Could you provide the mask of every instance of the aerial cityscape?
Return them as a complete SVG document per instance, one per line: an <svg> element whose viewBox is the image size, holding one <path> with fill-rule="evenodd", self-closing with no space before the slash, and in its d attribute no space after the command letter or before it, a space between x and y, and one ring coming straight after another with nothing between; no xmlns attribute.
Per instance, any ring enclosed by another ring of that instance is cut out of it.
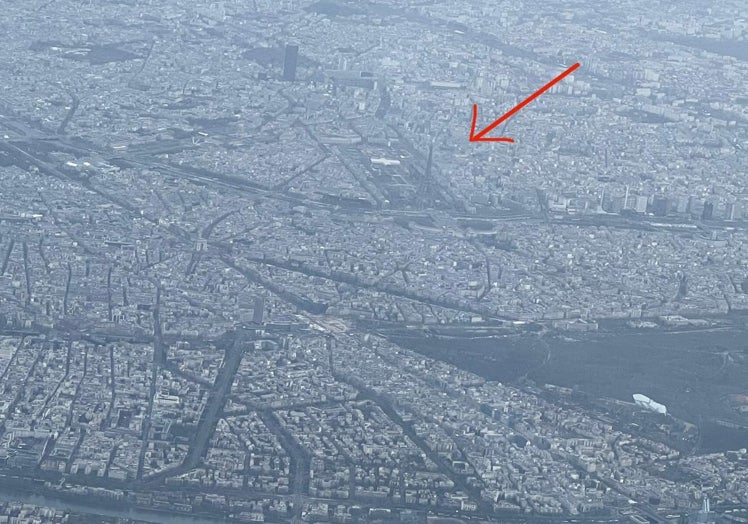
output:
<svg viewBox="0 0 748 524"><path fill-rule="evenodd" d="M626 0L614 3L451 0L25 0L3 2L0 89L0 524L5 523L610 523L748 523L748 11L743 0Z"/></svg>

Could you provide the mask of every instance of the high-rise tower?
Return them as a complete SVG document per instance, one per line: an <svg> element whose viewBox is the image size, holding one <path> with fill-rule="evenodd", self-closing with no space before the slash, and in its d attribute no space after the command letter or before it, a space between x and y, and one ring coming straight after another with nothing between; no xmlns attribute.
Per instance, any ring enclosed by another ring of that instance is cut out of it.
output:
<svg viewBox="0 0 748 524"><path fill-rule="evenodd" d="M288 44L285 48L283 70L282 79L285 81L295 81L296 77L296 73L299 47L296 45L292 45Z"/></svg>

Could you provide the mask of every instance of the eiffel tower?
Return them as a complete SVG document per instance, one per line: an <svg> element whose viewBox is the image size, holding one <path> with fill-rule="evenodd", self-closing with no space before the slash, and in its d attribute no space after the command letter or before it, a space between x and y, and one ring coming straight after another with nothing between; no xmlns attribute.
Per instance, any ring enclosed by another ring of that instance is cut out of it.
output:
<svg viewBox="0 0 748 524"><path fill-rule="evenodd" d="M417 209L422 210L433 207L439 196L434 182L432 178L433 148L433 140L429 146L429 150L426 167L422 175L420 174L415 201Z"/></svg>

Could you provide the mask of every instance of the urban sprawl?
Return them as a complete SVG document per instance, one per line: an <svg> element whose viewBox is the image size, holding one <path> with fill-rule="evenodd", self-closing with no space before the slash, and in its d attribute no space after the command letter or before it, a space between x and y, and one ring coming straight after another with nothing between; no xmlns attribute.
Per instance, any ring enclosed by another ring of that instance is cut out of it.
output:
<svg viewBox="0 0 748 524"><path fill-rule="evenodd" d="M608 321L633 329L692 329L718 326L724 317L748 311L748 93L748 23L743 2L679 2L678 7L634 0L608 5L554 2L335 2L306 0L54 2L31 0L3 5L0 80L0 522L96 522L92 515L159 521L159 515L182 515L196 522L423 522L430 515L512 522L685 522L690 518L748 518L748 453L745 448L710 454L694 453L695 423L645 410L629 398L580 403L574 390L550 384L494 382L394 343L388 333L470 330L510 337L525 330L571 334L595 331ZM468 141L472 104L477 104L480 130L576 61L582 67L490 134L513 137L515 144ZM737 422L748 424L748 388L725 401ZM16 500L34 492L49 502Z"/></svg>

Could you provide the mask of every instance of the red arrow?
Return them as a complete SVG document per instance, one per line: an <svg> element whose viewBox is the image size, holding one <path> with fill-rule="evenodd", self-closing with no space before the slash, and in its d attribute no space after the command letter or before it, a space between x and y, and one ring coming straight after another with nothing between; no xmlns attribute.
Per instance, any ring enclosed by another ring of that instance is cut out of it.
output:
<svg viewBox="0 0 748 524"><path fill-rule="evenodd" d="M568 68L508 112L481 131L475 135L477 116L477 104L473 104L473 112L471 129L469 138L470 142L508 142L513 143L514 139L506 137L487 137L485 136L498 126L510 118L542 94L569 75L575 70L581 66L578 62Z"/></svg>

